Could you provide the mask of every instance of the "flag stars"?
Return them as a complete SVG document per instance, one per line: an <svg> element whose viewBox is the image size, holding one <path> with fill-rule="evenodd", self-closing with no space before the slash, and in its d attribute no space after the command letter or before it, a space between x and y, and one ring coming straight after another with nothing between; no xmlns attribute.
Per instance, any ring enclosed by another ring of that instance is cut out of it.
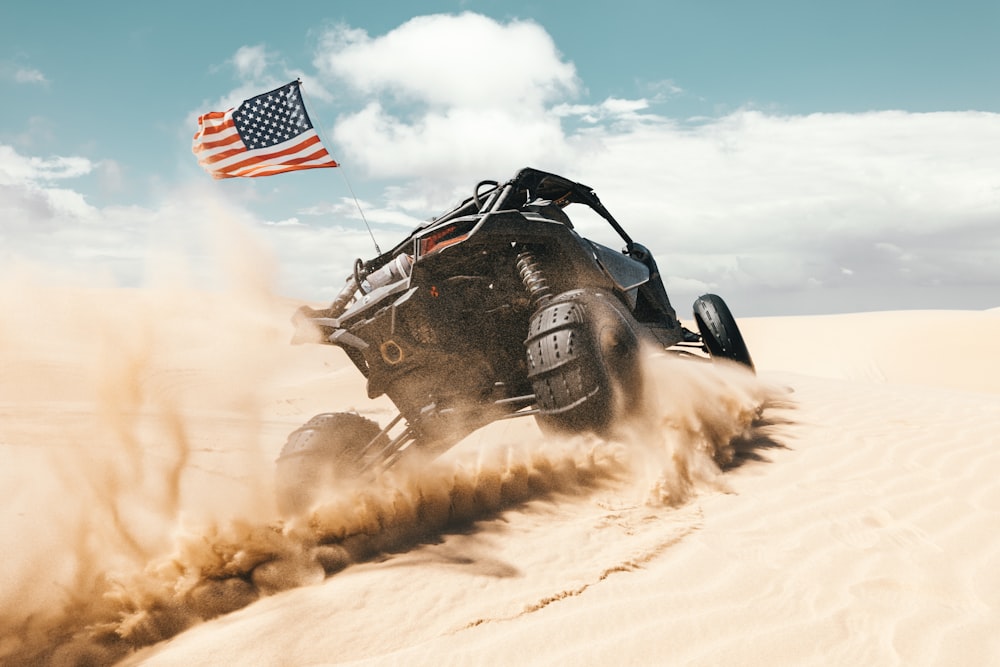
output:
<svg viewBox="0 0 1000 667"><path fill-rule="evenodd" d="M243 103L233 115L234 124L249 149L268 147L292 139L303 132L312 128L303 106L297 85L293 83L277 91L259 96Z"/></svg>

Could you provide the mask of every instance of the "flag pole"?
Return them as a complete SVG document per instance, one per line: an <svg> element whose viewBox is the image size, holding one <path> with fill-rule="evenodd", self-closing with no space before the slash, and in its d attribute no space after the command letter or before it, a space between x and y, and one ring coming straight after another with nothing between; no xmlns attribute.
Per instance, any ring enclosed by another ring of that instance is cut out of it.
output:
<svg viewBox="0 0 1000 667"><path fill-rule="evenodd" d="M366 217L358 199L355 194L352 186L347 176L346 169L343 164L338 159L338 166L346 185L373 242L377 255L381 256L382 252L375 238L371 227ZM317 119L313 119L314 126L316 129L325 145L331 146L333 145L329 140L321 122ZM297 78L299 88L305 99L306 95L302 83L301 78Z"/></svg>

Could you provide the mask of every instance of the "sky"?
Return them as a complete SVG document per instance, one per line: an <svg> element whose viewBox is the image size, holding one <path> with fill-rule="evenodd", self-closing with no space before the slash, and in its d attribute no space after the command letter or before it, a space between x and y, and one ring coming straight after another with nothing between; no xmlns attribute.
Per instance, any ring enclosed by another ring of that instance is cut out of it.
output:
<svg viewBox="0 0 1000 667"><path fill-rule="evenodd" d="M4 2L0 16L0 271L52 282L138 287L173 281L209 286L250 278L284 296L320 302L335 296L355 258L375 256L371 235L385 250L416 226L468 196L480 179L504 180L528 165L589 184L632 236L652 249L682 319L699 293L720 293L738 317L906 309L992 308L1000 306L1000 30L1000 2L967 0L763 1L466 1L147 3ZM196 163L190 148L199 113L222 110L300 77L307 107L329 150L343 167L251 179L212 180ZM609 232L586 222L579 229L601 242Z"/></svg>

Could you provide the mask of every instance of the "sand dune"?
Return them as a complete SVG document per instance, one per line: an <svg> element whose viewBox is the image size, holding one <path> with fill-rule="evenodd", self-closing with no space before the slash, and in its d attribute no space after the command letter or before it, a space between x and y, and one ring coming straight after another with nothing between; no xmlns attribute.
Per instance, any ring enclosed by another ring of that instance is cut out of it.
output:
<svg viewBox="0 0 1000 667"><path fill-rule="evenodd" d="M309 516L282 523L272 503L271 464L286 433L319 411L353 409L384 423L392 413L389 402L365 400L362 380L337 349L288 345L290 304L253 290L213 295L172 290L76 290L10 285L0 290L0 426L5 507L0 533L0 663L11 664L273 665L340 664L988 664L1000 661L1000 542L993 537L1000 511L1000 352L1000 312L929 311L745 320L742 325L759 370L757 378L731 367L652 356L646 364L651 400L633 429L617 441L544 438L530 420L502 422L474 434L430 466L395 470L375 484L339 489Z"/></svg>

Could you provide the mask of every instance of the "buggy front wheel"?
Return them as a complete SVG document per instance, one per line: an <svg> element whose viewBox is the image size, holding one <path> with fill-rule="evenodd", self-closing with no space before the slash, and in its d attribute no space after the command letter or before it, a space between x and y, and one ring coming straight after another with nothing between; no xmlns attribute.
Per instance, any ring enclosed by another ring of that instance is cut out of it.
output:
<svg viewBox="0 0 1000 667"><path fill-rule="evenodd" d="M728 359L747 366L751 371L756 371L753 362L737 323L723 299L716 294L705 294L696 300L693 307L695 320L704 345L711 356Z"/></svg>

